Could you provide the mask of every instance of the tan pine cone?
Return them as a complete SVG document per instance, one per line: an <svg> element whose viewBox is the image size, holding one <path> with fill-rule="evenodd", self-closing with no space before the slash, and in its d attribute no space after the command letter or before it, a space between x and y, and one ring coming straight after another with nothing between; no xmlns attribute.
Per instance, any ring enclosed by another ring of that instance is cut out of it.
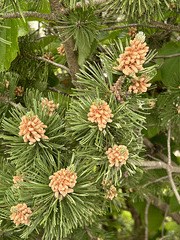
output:
<svg viewBox="0 0 180 240"><path fill-rule="evenodd" d="M111 186L109 190L107 188L106 192L107 192L105 196L106 199L108 199L108 198L112 200L114 197L117 197L116 189L113 184L112 186L111 184Z"/></svg>
<svg viewBox="0 0 180 240"><path fill-rule="evenodd" d="M131 75L129 74L137 73L138 71L143 69L143 65L146 59L146 55L149 49L144 41L145 36L141 34L141 32L136 35L135 39L130 41L131 46L125 48L125 52L119 56L121 57L116 59L118 60L119 66L113 68L116 70L120 70L121 71L126 75Z"/></svg>
<svg viewBox="0 0 180 240"><path fill-rule="evenodd" d="M88 119L88 120L94 123L97 123L100 131L102 131L105 127L106 129L106 125L108 122L112 122L111 118L115 115L111 114L111 110L109 106L104 100L102 102L101 100L98 102L93 102L93 104L92 104L88 114L87 113Z"/></svg>
<svg viewBox="0 0 180 240"><path fill-rule="evenodd" d="M44 107L47 112L47 116L49 111L49 116L52 116L53 113L56 108L58 108L59 104L55 105L53 100L49 101L47 98L43 98L45 99L42 99L42 105L44 110Z"/></svg>
<svg viewBox="0 0 180 240"><path fill-rule="evenodd" d="M59 54L65 56L65 49L63 44L61 44L61 46L57 48Z"/></svg>
<svg viewBox="0 0 180 240"><path fill-rule="evenodd" d="M13 187L20 188L18 184L18 182L23 182L24 181L22 177L23 176L18 175L17 176L13 176L13 180L14 184Z"/></svg>
<svg viewBox="0 0 180 240"><path fill-rule="evenodd" d="M41 137L43 139L48 139L48 137L44 135L45 131L44 128L47 128L47 126L43 124L43 122L39 119L37 115L36 115L32 117L28 117L25 115L21 118L22 120L20 124L19 129L20 129L19 136L23 136L24 143L25 142L29 142L29 145L31 145L35 143L36 141L40 141Z"/></svg>
<svg viewBox="0 0 180 240"><path fill-rule="evenodd" d="M131 79L133 85L130 86L128 91L134 93L140 93L147 92L147 88L151 86L151 83L148 83L149 81L148 77L146 77L148 76L144 74L139 77L134 76L134 79Z"/></svg>
<svg viewBox="0 0 180 240"><path fill-rule="evenodd" d="M137 34L137 28L132 27L130 28L129 26L128 30L129 28L129 32L128 35L133 39Z"/></svg>
<svg viewBox="0 0 180 240"><path fill-rule="evenodd" d="M113 94L114 92L117 99L120 103L124 103L124 101L121 97L121 90L122 82L124 78L123 76L120 76L116 82L117 83L114 83L110 90Z"/></svg>
<svg viewBox="0 0 180 240"><path fill-rule="evenodd" d="M9 81L7 80L5 80L5 87L8 88L9 86Z"/></svg>
<svg viewBox="0 0 180 240"><path fill-rule="evenodd" d="M119 146L115 144L113 147L114 148L108 148L108 149L105 154L109 156L108 157L110 163L110 167L114 166L115 165L116 167L120 166L124 164L124 165L126 164L126 160L127 160L129 156L129 152L126 146L124 145L119 145Z"/></svg>
<svg viewBox="0 0 180 240"><path fill-rule="evenodd" d="M53 58L52 54L47 52L47 53L44 54L44 58L45 58L51 61L54 61L54 56Z"/></svg>
<svg viewBox="0 0 180 240"><path fill-rule="evenodd" d="M10 210L13 213L10 215L10 219L13 220L17 227L20 223L23 224L27 225L29 226L31 222L30 217L32 213L30 206L29 208L24 202L23 204L19 204L15 206L12 206Z"/></svg>
<svg viewBox="0 0 180 240"><path fill-rule="evenodd" d="M77 175L76 173L71 171L67 168L68 169L61 169L61 170L56 172L51 176L48 178L51 179L49 186L51 187L53 192L55 192L55 197L61 199L67 195L68 193L72 193L73 191L73 187L74 187L76 183Z"/></svg>
<svg viewBox="0 0 180 240"><path fill-rule="evenodd" d="M15 95L20 97L23 96L24 92L24 88L25 87L17 86L14 91L14 93Z"/></svg>

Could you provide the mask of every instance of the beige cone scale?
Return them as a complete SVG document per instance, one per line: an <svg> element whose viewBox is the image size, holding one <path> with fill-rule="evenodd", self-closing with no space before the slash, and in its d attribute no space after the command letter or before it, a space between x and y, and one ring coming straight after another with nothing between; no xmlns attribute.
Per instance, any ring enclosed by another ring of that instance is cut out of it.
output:
<svg viewBox="0 0 180 240"><path fill-rule="evenodd" d="M120 103L124 103L124 101L121 97L121 90L122 82L124 78L123 76L120 76L116 82L117 83L114 83L110 90L113 94L114 92L117 99Z"/></svg>
<svg viewBox="0 0 180 240"><path fill-rule="evenodd" d="M25 142L29 142L29 145L31 145L35 143L36 141L40 141L42 137L42 139L48 139L48 137L44 135L45 131L45 130L43 129L48 127L39 119L37 115L36 115L32 117L28 117L25 115L21 118L22 120L19 127L20 129L19 136L23 136L24 143Z"/></svg>
<svg viewBox="0 0 180 240"><path fill-rule="evenodd" d="M111 186L109 190L107 188L106 192L107 192L105 196L106 199L108 199L108 198L112 200L114 197L117 197L116 189L113 184L112 186L111 184Z"/></svg>
<svg viewBox="0 0 180 240"><path fill-rule="evenodd" d="M106 125L108 122L112 122L112 119L114 115L111 112L111 110L108 104L103 100L104 101L97 102L93 102L93 104L92 104L88 114L87 113L88 119L88 120L92 122L93 123L97 123L100 131L102 131L105 127L106 129Z"/></svg>
<svg viewBox="0 0 180 240"><path fill-rule="evenodd" d="M46 111L47 109L47 115L49 111L49 116L53 116L52 115L54 111L54 110L58 108L59 104L54 104L54 101L52 100L50 101L46 98L45 97L42 101L43 110L45 108Z"/></svg>
<svg viewBox="0 0 180 240"><path fill-rule="evenodd" d="M55 197L61 199L62 195L64 197L69 193L73 193L73 187L74 187L76 183L77 175L76 173L71 171L67 168L68 169L61 169L61 170L56 172L51 176L48 178L51 180L49 184L49 185L54 193L55 191Z"/></svg>
<svg viewBox="0 0 180 240"><path fill-rule="evenodd" d="M130 41L131 46L126 47L124 53L120 55L120 58L117 58L117 60L119 64L117 67L114 67L115 70L119 70L123 72L125 75L129 75L137 72L143 69L143 65L146 59L146 55L149 49L149 47L147 47L145 41L144 43L144 39L139 37L137 33L135 39Z"/></svg>
<svg viewBox="0 0 180 240"><path fill-rule="evenodd" d="M18 86L17 86L14 91L14 94L17 96L22 97L24 93L24 87Z"/></svg>
<svg viewBox="0 0 180 240"><path fill-rule="evenodd" d="M119 145L119 146L115 144L113 147L114 148L108 148L108 149L105 154L107 155L110 163L110 167L111 167L115 165L117 167L121 165L125 165L126 164L126 160L127 160L129 156L129 152L126 146L124 145Z"/></svg>
<svg viewBox="0 0 180 240"><path fill-rule="evenodd" d="M54 56L52 56L52 53L48 53L48 52L44 54L44 58L45 58L51 61L54 61Z"/></svg>
<svg viewBox="0 0 180 240"><path fill-rule="evenodd" d="M17 227L21 222L21 224L30 225L31 222L30 217L32 213L30 206L29 208L24 202L23 204L19 204L15 206L12 206L10 210L13 213L10 215L10 219L13 220Z"/></svg>
<svg viewBox="0 0 180 240"><path fill-rule="evenodd" d="M13 180L14 184L13 186L17 188L20 188L18 184L19 182L23 182L24 181L22 177L23 176L16 175L18 176L13 176Z"/></svg>
<svg viewBox="0 0 180 240"><path fill-rule="evenodd" d="M65 49L63 44L61 44L61 46L57 48L59 54L65 56Z"/></svg>
<svg viewBox="0 0 180 240"><path fill-rule="evenodd" d="M133 76L135 77L132 80L131 78L132 84L131 86L130 86L128 91L134 93L140 93L147 92L147 88L151 86L151 83L148 83L149 81L148 77L144 74L140 77Z"/></svg>
<svg viewBox="0 0 180 240"><path fill-rule="evenodd" d="M127 29L129 29L129 31L128 35L133 39L137 34L137 28L132 27Z"/></svg>

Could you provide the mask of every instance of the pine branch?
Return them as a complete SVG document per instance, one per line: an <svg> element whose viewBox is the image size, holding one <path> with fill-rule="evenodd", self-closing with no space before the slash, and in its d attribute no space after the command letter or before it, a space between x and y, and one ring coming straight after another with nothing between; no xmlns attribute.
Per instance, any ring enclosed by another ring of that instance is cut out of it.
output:
<svg viewBox="0 0 180 240"><path fill-rule="evenodd" d="M69 94L67 93L65 93L59 90L52 87L48 87L47 89L51 90L51 91L59 93L65 95L69 96Z"/></svg>
<svg viewBox="0 0 180 240"><path fill-rule="evenodd" d="M123 25L107 28L103 28L98 31L111 31L121 29L132 27L138 27L153 28L166 30L171 31L180 31L180 25L176 26L174 25L166 24L158 22L155 23L151 25L141 24L136 23Z"/></svg>
<svg viewBox="0 0 180 240"><path fill-rule="evenodd" d="M55 62L50 60L43 57L33 56L28 53L25 53L25 55L31 58L46 62L47 62L55 66L65 70L69 73L70 73L69 67L68 69L66 66L65 66L61 64L55 63Z"/></svg>
<svg viewBox="0 0 180 240"><path fill-rule="evenodd" d="M169 171L174 172L180 172L180 167L176 166L172 166L172 165L170 166L167 164L161 161L145 161L141 163L132 162L134 163L132 164L135 164L137 166L148 167L150 169L164 169L168 171L169 168Z"/></svg>
<svg viewBox="0 0 180 240"><path fill-rule="evenodd" d="M96 5L101 5L99 4L107 3L107 0L93 0L93 4ZM79 2L76 4L76 8L78 8L82 7L82 3L80 2ZM90 5L90 1L88 0L86 0L85 3L86 6L89 6Z"/></svg>
<svg viewBox="0 0 180 240"><path fill-rule="evenodd" d="M144 188L154 183L160 182L168 178L168 176L163 176L163 177L153 180L143 185L142 188Z"/></svg>
<svg viewBox="0 0 180 240"><path fill-rule="evenodd" d="M25 12L22 12L24 17L28 17L39 18L44 19L50 21L54 21L56 20L56 16L52 14L45 14L37 12L27 11L23 11ZM8 13L0 16L0 18L5 19L11 19L18 18L22 18L22 15L20 13L16 12L12 13Z"/></svg>
<svg viewBox="0 0 180 240"><path fill-rule="evenodd" d="M70 72L70 74L72 78L72 82L74 85L74 86L78 87L76 75L79 71L78 58L77 52L73 49L75 49L74 39L72 37L67 40L66 41L66 36L61 37L62 40L64 45L66 56ZM60 10L61 12L63 8L64 9L59 2L59 0L49 0L51 8L52 13L55 14L59 14ZM60 34L62 33L62 29L60 29L58 30Z"/></svg>
<svg viewBox="0 0 180 240"><path fill-rule="evenodd" d="M21 106L10 100L8 97L0 95L0 101L7 104L7 103L16 108L21 109Z"/></svg>

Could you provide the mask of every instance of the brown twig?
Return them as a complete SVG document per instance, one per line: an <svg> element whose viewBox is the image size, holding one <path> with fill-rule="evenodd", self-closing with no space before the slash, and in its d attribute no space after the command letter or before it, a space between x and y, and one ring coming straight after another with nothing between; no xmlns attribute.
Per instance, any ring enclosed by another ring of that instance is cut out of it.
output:
<svg viewBox="0 0 180 240"><path fill-rule="evenodd" d="M55 62L50 60L43 57L34 56L29 54L30 53L25 53L25 55L31 58L46 62L47 62L55 66L65 70L69 73L70 73L69 67L68 69L66 66L65 66L61 64L59 64Z"/></svg>
<svg viewBox="0 0 180 240"><path fill-rule="evenodd" d="M85 228L85 230L90 238L92 239L96 239L95 238L87 228Z"/></svg>
<svg viewBox="0 0 180 240"><path fill-rule="evenodd" d="M65 93L59 90L52 87L48 87L47 89L51 90L51 91L59 93L65 95L69 96L69 94L67 93Z"/></svg>
<svg viewBox="0 0 180 240"><path fill-rule="evenodd" d="M148 24L150 25L140 24L136 23L123 25L107 28L103 28L98 31L111 31L121 29L132 27L140 27L151 28L162 29L172 31L180 31L180 27L179 25L177 26L172 25L168 24L166 24L158 22L159 23L154 23L154 25L152 24L153 25Z"/></svg>
<svg viewBox="0 0 180 240"><path fill-rule="evenodd" d="M8 97L0 95L0 101L5 102L3 103L7 103L16 108L21 109L22 107L9 99Z"/></svg>
<svg viewBox="0 0 180 240"><path fill-rule="evenodd" d="M180 55L180 53L176 53L178 54L173 54L165 56L156 56L152 59L159 59L160 58L167 59L175 57L179 57Z"/></svg>
<svg viewBox="0 0 180 240"><path fill-rule="evenodd" d="M154 183L160 182L168 178L168 176L163 176L163 177L153 180L143 185L142 188L144 188Z"/></svg>
<svg viewBox="0 0 180 240"><path fill-rule="evenodd" d="M31 17L35 18L44 19L50 21L54 21L56 19L55 15L51 14L45 14L37 12L28 11L24 11L23 13L22 11L23 16L26 17ZM15 13L9 13L2 15L0 15L0 18L7 19L22 18L22 16L22 15L18 12L13 12Z"/></svg>

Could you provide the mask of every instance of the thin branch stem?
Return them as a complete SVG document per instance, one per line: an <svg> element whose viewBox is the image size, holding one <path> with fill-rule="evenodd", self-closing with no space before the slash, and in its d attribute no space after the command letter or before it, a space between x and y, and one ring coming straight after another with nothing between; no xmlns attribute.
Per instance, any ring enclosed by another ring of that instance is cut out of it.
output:
<svg viewBox="0 0 180 240"><path fill-rule="evenodd" d="M47 62L55 66L65 70L70 74L70 72L69 68L61 64L55 63L55 62L50 60L43 57L33 56L28 53L25 53L25 55L31 58L32 58L42 61Z"/></svg>
<svg viewBox="0 0 180 240"><path fill-rule="evenodd" d="M30 17L44 19L50 21L54 21L56 18L54 14L45 14L37 12L27 11L23 11L25 12L22 12L24 17ZM7 19L23 18L22 17L22 16L19 12L15 12L13 13L8 13L0 16L0 18Z"/></svg>
<svg viewBox="0 0 180 240"><path fill-rule="evenodd" d="M147 183L142 186L142 188L144 188L154 183L160 182L168 178L168 176L163 176L163 177L156 179Z"/></svg>
<svg viewBox="0 0 180 240"><path fill-rule="evenodd" d="M148 214L150 203L148 200L146 205L145 212L145 240L148 240L148 234L149 230L148 223Z"/></svg>
<svg viewBox="0 0 180 240"><path fill-rule="evenodd" d="M168 156L168 164L170 167L171 163L171 148L170 144L171 138L171 127L169 122L168 135L167 142Z"/></svg>
<svg viewBox="0 0 180 240"><path fill-rule="evenodd" d="M171 161L171 148L170 144L171 136L171 124L169 121L168 135L167 142L168 158L168 164L167 171L170 182L172 189L173 190L179 204L180 204L180 196L177 190L176 186L172 177Z"/></svg>
<svg viewBox="0 0 180 240"><path fill-rule="evenodd" d="M90 238L92 239L96 239L95 238L87 228L85 228L85 230Z"/></svg>
<svg viewBox="0 0 180 240"><path fill-rule="evenodd" d="M6 103L7 103L16 108L21 109L22 107L9 99L8 97L0 95L0 101Z"/></svg>
<svg viewBox="0 0 180 240"><path fill-rule="evenodd" d="M180 53L176 53L178 54L174 54L165 56L156 56L152 59L159 59L160 58L167 59L175 57L179 57L180 55Z"/></svg>
<svg viewBox="0 0 180 240"><path fill-rule="evenodd" d="M69 94L67 93L65 93L59 90L52 87L48 87L47 89L51 90L51 91L59 93L65 95L69 96Z"/></svg>
<svg viewBox="0 0 180 240"><path fill-rule="evenodd" d="M180 31L180 26L176 26L168 24L166 24L158 22L159 23L154 23L154 25L150 25L149 23L149 25L141 24L136 23L123 25L107 28L103 28L98 31L111 31L121 29L132 27L138 27L153 28L160 29L175 31Z"/></svg>

